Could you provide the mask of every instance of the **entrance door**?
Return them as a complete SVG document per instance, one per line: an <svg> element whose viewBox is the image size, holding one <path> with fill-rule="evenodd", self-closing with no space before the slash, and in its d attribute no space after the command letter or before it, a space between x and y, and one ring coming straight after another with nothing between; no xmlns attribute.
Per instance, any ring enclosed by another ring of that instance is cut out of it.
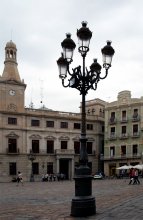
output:
<svg viewBox="0 0 143 220"><path fill-rule="evenodd" d="M116 174L116 166L114 165L110 165L109 168L109 175L111 176L115 176Z"/></svg>
<svg viewBox="0 0 143 220"><path fill-rule="evenodd" d="M60 173L61 173L65 174L65 178L68 179L69 179L69 160L67 159L60 159Z"/></svg>

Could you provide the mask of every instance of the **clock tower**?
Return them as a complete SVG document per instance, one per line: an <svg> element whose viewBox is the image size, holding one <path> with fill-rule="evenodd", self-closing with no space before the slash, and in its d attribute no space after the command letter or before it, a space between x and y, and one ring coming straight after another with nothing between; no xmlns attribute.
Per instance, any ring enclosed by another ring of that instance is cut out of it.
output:
<svg viewBox="0 0 143 220"><path fill-rule="evenodd" d="M7 43L5 49L5 54L4 69L1 77L0 78L0 111L4 111L19 112L24 112L24 110L25 104L24 106L25 98L25 91L26 85L23 80L21 80L18 70L17 65L17 49L15 44L11 41Z"/></svg>

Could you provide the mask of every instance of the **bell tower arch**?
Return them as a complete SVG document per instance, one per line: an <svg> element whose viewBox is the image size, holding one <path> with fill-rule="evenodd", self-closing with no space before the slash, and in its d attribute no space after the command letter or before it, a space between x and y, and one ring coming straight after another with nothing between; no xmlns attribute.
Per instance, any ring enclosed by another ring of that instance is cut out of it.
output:
<svg viewBox="0 0 143 220"><path fill-rule="evenodd" d="M26 85L23 80L21 80L17 66L18 66L17 59L17 49L15 43L14 43L11 41L9 41L6 45L5 50L5 54L4 69L1 77L0 78L0 111L6 111L23 112L24 110L25 104L25 91Z"/></svg>

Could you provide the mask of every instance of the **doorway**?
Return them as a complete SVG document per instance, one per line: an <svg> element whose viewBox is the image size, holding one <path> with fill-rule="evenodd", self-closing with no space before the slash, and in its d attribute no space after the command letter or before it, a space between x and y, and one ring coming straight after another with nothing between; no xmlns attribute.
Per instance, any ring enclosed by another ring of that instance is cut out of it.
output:
<svg viewBox="0 0 143 220"><path fill-rule="evenodd" d="M116 174L116 165L110 165L109 168L109 175L111 176L115 176Z"/></svg>
<svg viewBox="0 0 143 220"><path fill-rule="evenodd" d="M65 179L69 179L69 159L60 159L60 167L59 165L60 170L59 168L60 173L63 173L65 175Z"/></svg>

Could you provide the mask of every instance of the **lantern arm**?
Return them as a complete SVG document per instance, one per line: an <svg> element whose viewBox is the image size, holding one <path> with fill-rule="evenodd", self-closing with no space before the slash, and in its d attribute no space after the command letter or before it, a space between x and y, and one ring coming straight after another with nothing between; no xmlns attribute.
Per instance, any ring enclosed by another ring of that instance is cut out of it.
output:
<svg viewBox="0 0 143 220"><path fill-rule="evenodd" d="M79 66L71 70L74 72L71 74L71 78L69 80L70 85L68 85L72 88L75 88L80 91L81 89L82 81L82 77L81 66Z"/></svg>
<svg viewBox="0 0 143 220"><path fill-rule="evenodd" d="M71 70L73 70L73 74L77 76L79 79L82 75L81 68L80 64L79 66L73 69Z"/></svg>
<svg viewBox="0 0 143 220"><path fill-rule="evenodd" d="M108 74L108 69L105 69L105 74L102 78L101 73L101 71L94 71L94 72L90 70L89 72L87 68L86 69L85 84L85 94L87 94L89 89L95 90L97 89L97 85L99 81L106 78Z"/></svg>
<svg viewBox="0 0 143 220"><path fill-rule="evenodd" d="M67 70L67 71L70 77L68 80L67 84L65 84L65 79L62 79L62 85L65 87L69 87L78 89L80 92L82 83L81 81L82 79L81 76L82 78L81 66L79 66L75 68L72 69L72 74L69 69L69 64Z"/></svg>
<svg viewBox="0 0 143 220"><path fill-rule="evenodd" d="M89 89L96 90L97 88L97 83L99 82L95 82L93 83L92 83L90 87L89 88ZM99 80L98 79L98 81L99 81Z"/></svg>
<svg viewBox="0 0 143 220"><path fill-rule="evenodd" d="M70 64L68 62L67 67L67 73L71 76L72 76L72 72L71 74L69 66Z"/></svg>
<svg viewBox="0 0 143 220"><path fill-rule="evenodd" d="M100 73L101 72L96 72L92 73L94 72L90 70L89 72L87 68L86 69L85 84L85 94L87 94L90 89L96 90L98 81L101 79L99 77Z"/></svg>
<svg viewBox="0 0 143 220"><path fill-rule="evenodd" d="M74 68L72 68L72 73L71 73L69 68L69 64L68 63L67 70L67 71L70 76L77 75L78 77L82 75L81 70L81 66L79 65L78 67Z"/></svg>
<svg viewBox="0 0 143 220"><path fill-rule="evenodd" d="M108 74L108 69L110 68L106 69L108 68L105 68L105 74L102 78L102 76L98 77L101 79L105 79L106 78Z"/></svg>
<svg viewBox="0 0 143 220"><path fill-rule="evenodd" d="M65 84L65 79L62 78L62 83L63 87L66 87L64 88L69 87L69 81L66 86Z"/></svg>
<svg viewBox="0 0 143 220"><path fill-rule="evenodd" d="M92 85L92 89L95 90L97 89L97 82Z"/></svg>

